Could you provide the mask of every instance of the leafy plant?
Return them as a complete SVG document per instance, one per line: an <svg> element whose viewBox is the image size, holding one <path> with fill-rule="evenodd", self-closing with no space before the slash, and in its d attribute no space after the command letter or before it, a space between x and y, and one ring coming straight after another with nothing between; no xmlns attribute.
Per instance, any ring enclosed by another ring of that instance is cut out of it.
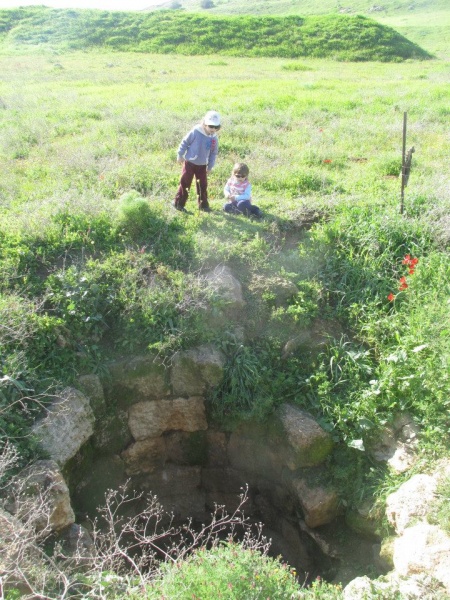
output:
<svg viewBox="0 0 450 600"><path fill-rule="evenodd" d="M221 383L215 387L211 398L212 410L215 417L220 419L242 417L251 412L258 396L262 365L254 352L250 347L245 346L237 341L232 340L223 342L223 348L228 356L224 369L224 375Z"/></svg>
<svg viewBox="0 0 450 600"><path fill-rule="evenodd" d="M219 597L226 599L242 598L255 599L285 599L299 592L300 588L290 568L276 560L262 554L256 550L229 541L209 550L202 548L186 559L183 563L169 566L162 571L162 580L151 587L147 597L149 600L164 597L178 598L185 600L197 597L207 600L214 600Z"/></svg>

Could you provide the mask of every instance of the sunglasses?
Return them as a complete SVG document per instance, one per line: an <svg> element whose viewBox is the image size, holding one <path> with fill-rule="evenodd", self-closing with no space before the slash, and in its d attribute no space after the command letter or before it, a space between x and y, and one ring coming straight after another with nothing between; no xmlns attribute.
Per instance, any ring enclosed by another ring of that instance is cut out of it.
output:
<svg viewBox="0 0 450 600"><path fill-rule="evenodd" d="M217 125L209 125L208 123L208 127L213 129L218 130L220 129L220 125L216 126Z"/></svg>
<svg viewBox="0 0 450 600"><path fill-rule="evenodd" d="M240 174L236 174L235 172L234 177L239 178L245 178L245 175Z"/></svg>

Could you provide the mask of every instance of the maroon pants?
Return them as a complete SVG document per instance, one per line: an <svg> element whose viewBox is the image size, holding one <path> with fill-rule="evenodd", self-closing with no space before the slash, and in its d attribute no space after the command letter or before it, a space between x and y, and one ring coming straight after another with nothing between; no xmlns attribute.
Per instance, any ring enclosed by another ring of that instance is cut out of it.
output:
<svg viewBox="0 0 450 600"><path fill-rule="evenodd" d="M178 189L175 198L175 205L183 209L187 201L189 192L194 175L196 179L197 198L199 208L209 208L207 190L207 165L196 165L190 162L186 161L183 164L182 172Z"/></svg>

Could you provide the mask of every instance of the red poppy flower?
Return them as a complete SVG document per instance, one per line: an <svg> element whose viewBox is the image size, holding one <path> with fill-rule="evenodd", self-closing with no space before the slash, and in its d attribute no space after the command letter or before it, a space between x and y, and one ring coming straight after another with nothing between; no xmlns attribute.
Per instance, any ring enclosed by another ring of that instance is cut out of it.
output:
<svg viewBox="0 0 450 600"><path fill-rule="evenodd" d="M406 255L405 255L403 260L402 263L403 264L409 264L411 259L410 255L408 254Z"/></svg>
<svg viewBox="0 0 450 600"><path fill-rule="evenodd" d="M394 301L395 297L393 293L391 292L387 297L390 302Z"/></svg>
<svg viewBox="0 0 450 600"><path fill-rule="evenodd" d="M403 291L404 290L408 288L408 283L407 285L406 279L405 277L401 277L399 281L400 283L399 290Z"/></svg>
<svg viewBox="0 0 450 600"><path fill-rule="evenodd" d="M325 159L324 158L323 163L330 163L333 161L330 159Z"/></svg>

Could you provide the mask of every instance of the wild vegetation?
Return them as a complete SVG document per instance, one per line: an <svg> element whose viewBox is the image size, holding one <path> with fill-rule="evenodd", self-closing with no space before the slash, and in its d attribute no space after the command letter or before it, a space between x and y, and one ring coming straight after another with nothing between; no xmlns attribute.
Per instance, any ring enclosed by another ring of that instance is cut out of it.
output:
<svg viewBox="0 0 450 600"><path fill-rule="evenodd" d="M228 353L227 378L209 401L212 414L228 427L245 418L268 418L280 402L288 400L311 412L333 436L338 446L328 469L348 506L366 496L381 496L400 482L369 458L365 449L377 432L400 412L408 412L421 429L419 469L448 453L450 291L448 154L450 149L445 130L449 114L448 64L441 60L387 64L336 63L313 58L253 58L140 54L107 51L66 52L66 39L45 38L42 45L23 45L35 29L29 24L54 12L43 8L10 11L31 17L22 23L23 37L16 17L2 10L3 21L16 20L9 34L4 27L0 72L0 314L0 443L16 446L23 464L38 453L27 428L55 390L74 380L79 373L102 372L106 358L150 349L163 355L206 341L214 341ZM188 215L176 213L170 206L180 174L175 152L182 134L211 107L223 114L218 164L210 176L212 214L197 213L192 195ZM203 317L219 302L203 286L203 272L221 262L231 266L246 289L245 344L236 337L233 323L213 324ZM236 159L249 163L255 198L265 217L259 221L222 214L222 188ZM403 214L399 213L403 113L408 115L408 147L415 147ZM212 583L217 575L214 553L180 566L181 583L197 578L200 567ZM273 292L280 279L291 281L297 291L280 307ZM270 562L267 585L282 580L294 587L288 572ZM319 583L307 593L322 598L335 598L339 590ZM105 589L103 597L124 597L122 581ZM233 545L221 548L220 561L233 560ZM246 556L241 564L244 580L256 557ZM312 344L317 331L328 334L323 345ZM446 512L437 507L435 519L448 519ZM112 14L98 13L98 19L117 18ZM173 572L161 586L172 585Z"/></svg>

